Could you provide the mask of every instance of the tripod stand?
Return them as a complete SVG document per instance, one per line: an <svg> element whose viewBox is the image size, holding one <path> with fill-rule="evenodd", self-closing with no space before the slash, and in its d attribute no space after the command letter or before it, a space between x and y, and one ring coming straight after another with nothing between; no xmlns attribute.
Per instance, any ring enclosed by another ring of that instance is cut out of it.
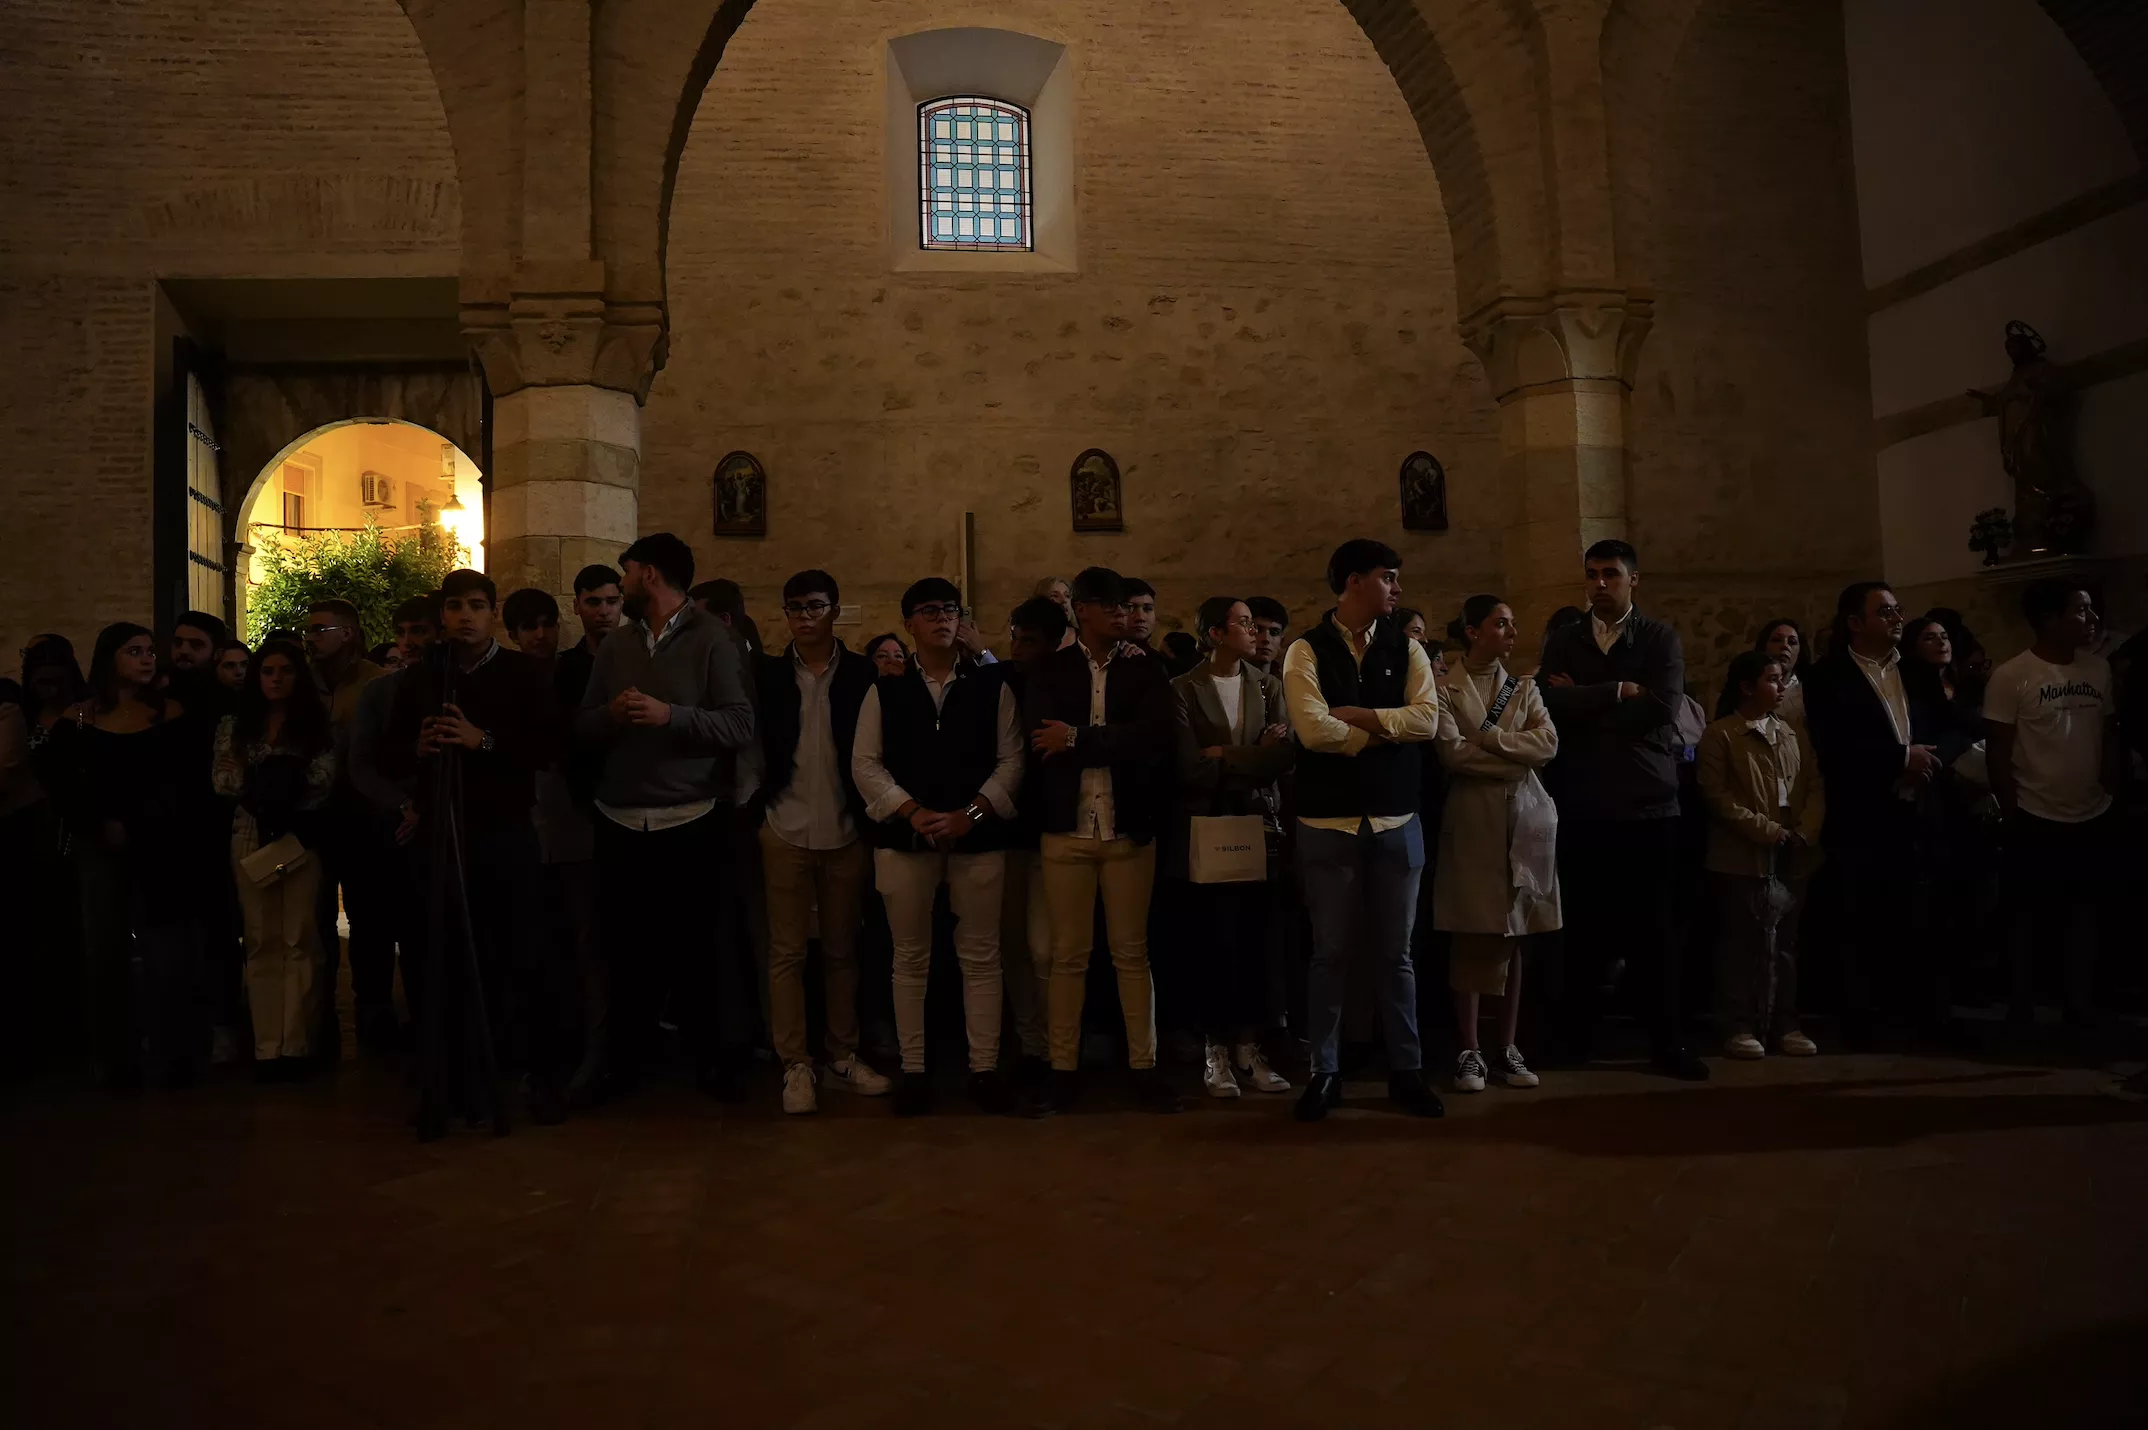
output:
<svg viewBox="0 0 2148 1430"><path fill-rule="evenodd" d="M460 976L455 998L466 1023L455 1060L466 1079L470 1118L488 1120L496 1137L508 1134L509 1126L492 1036L491 1022L470 908L464 856L461 747L450 743L435 753L432 780L427 942L424 958L427 971L421 1035L420 1103L415 1121L418 1140L426 1143L446 1135L451 1070L448 1043L449 968ZM429 655L440 680L442 707L455 703L459 667L452 643L440 642Z"/></svg>

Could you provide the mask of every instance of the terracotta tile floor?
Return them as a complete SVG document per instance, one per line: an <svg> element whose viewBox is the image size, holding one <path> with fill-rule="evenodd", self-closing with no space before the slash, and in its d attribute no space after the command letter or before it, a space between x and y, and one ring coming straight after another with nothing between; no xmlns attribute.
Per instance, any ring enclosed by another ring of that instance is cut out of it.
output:
<svg viewBox="0 0 2148 1430"><path fill-rule="evenodd" d="M414 1146L395 1069L352 1062L333 1085L261 1089L231 1083L123 1103L53 1086L10 1092L0 1177L9 1309L0 1426L341 1427L1421 1426L1570 1427L2148 1426L2148 1112L2099 1096L2100 1074L1908 1059L1842 1057L1725 1067L1698 1089L1614 1071L1549 1076L1543 1090L1456 1098L1443 1124L1383 1112L1371 1085L1323 1127L1296 1126L1284 1098L1201 1104L1176 1120L1124 1112L1101 1085L1084 1114L1029 1124L954 1112L911 1123L831 1092L818 1119L781 1120L770 1084L752 1109L723 1109L670 1089L564 1127Z"/></svg>

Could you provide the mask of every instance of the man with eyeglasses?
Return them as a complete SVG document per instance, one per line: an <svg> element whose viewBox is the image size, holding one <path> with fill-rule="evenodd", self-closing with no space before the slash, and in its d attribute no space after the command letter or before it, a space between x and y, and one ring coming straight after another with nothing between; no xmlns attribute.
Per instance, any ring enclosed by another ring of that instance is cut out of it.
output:
<svg viewBox="0 0 2148 1430"><path fill-rule="evenodd" d="M841 593L835 577L817 568L792 575L783 587L781 608L792 640L781 655L758 657L758 716L763 762L761 790L767 811L759 834L768 916L770 1037L784 1070L782 1105L788 1115L817 1111L816 1081L872 1097L890 1091L891 1082L859 1057L857 942L863 891L872 869L868 849L860 837L867 813L850 768L859 715L877 677L871 660L847 648L834 634ZM825 1065L817 1078L808 1038L805 986L808 928L818 906L825 1016Z"/></svg>
<svg viewBox="0 0 2148 1430"><path fill-rule="evenodd" d="M315 910L327 963L324 984L332 993L321 1000L321 1020L312 1045L321 1062L332 1064L340 1058L340 1028L334 991L340 950L337 923L339 906L348 918L355 1020L362 1046L384 1049L398 1041L392 1004L394 930L387 909L386 871L373 853L367 803L349 778L350 741L362 690L386 672L366 657L360 614L351 601L331 597L311 603L302 632L317 686L328 708L338 767L334 792L319 817L322 872Z"/></svg>
<svg viewBox="0 0 2148 1430"><path fill-rule="evenodd" d="M1015 703L999 665L982 666L960 658L956 634L964 615L958 588L942 577L914 582L900 601L916 656L905 674L880 678L860 705L851 767L873 845L877 888L885 900L893 939L893 995L903 1069L893 1108L902 1117L930 1111L931 1089L926 1070L925 1011L936 891L945 881L957 925L953 943L961 969L972 1100L986 1113L1013 1113L1021 1107L998 1071L1003 989L999 927L1005 866L1024 760Z"/></svg>
<svg viewBox="0 0 2148 1430"><path fill-rule="evenodd" d="M1109 950L1117 977L1135 1094L1142 1107L1161 1113L1179 1112L1181 1103L1156 1066L1156 1030L1147 925L1155 872L1155 842L1174 783L1169 766L1176 722L1168 676L1160 660L1125 642L1128 603L1124 580L1109 568L1092 567L1076 576L1071 591L1078 642L1041 660L1026 678L1024 723L1042 763L1034 799L1039 805L1044 890L1053 931L1052 973L1048 1002L1052 1070L1048 1096L1053 1107L1071 1106L1078 1086L1082 1014L1098 896L1103 900Z"/></svg>
<svg viewBox="0 0 2148 1430"><path fill-rule="evenodd" d="M1918 815L1940 767L1935 735L1942 714L1920 699L1904 680L1899 649L1906 615L1893 590L1882 581L1859 581L1840 592L1831 647L1805 678L1807 727L1825 785L1827 807L1822 839L1841 909L1847 1040L1853 1049L1869 1046L1879 1005L1906 1003L1921 1030L1946 1018L1938 1003L1936 968L1910 937L1904 918L1924 873L1916 865ZM1893 983L1884 996L1873 984L1877 975Z"/></svg>

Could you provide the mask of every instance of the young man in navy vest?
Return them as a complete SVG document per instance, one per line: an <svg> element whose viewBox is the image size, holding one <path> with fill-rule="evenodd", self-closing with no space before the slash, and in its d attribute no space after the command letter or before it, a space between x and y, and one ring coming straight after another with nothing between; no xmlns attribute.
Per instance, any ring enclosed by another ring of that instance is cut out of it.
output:
<svg viewBox="0 0 2148 1430"><path fill-rule="evenodd" d="M935 894L944 880L957 924L953 943L962 974L973 1100L987 1113L1015 1112L1017 1101L997 1071L1003 995L999 927L1004 871L1024 761L1015 700L996 665L976 665L959 657L956 632L964 617L959 590L943 577L916 581L902 596L901 610L917 654L905 674L880 678L859 707L851 765L875 847L876 884L886 904L893 940L893 994L903 1068L893 1110L907 1117L931 1110L925 1056L925 1011Z"/></svg>
<svg viewBox="0 0 2148 1430"><path fill-rule="evenodd" d="M759 836L768 907L770 1035L784 1069L783 1109L792 1115L816 1111L816 1073L808 1042L804 977L808 927L817 906L823 962L826 1065L821 1075L829 1085L872 1096L889 1092L890 1081L859 1058L857 937L862 895L872 869L869 848L861 839L867 812L851 774L853 744L860 711L876 680L872 661L844 646L833 631L841 596L835 577L818 569L796 573L783 586L782 609L792 641L780 655L757 655L757 721L764 759L761 791L767 810Z"/></svg>
<svg viewBox="0 0 2148 1430"><path fill-rule="evenodd" d="M1124 580L1109 568L1094 567L1077 574L1070 592L1079 641L1046 657L1027 673L1023 717L1041 761L1034 799L1039 807L1042 874L1053 939L1052 974L1047 1003L1052 1067L1049 1096L1055 1107L1071 1106L1078 1077L1082 1016L1097 900L1103 898L1108 945L1118 985L1136 1097L1143 1107L1168 1114L1180 1111L1180 1101L1156 1067L1156 1033L1147 926L1155 873L1155 842L1174 783L1170 768L1176 717L1167 674L1160 660L1126 641L1128 600Z"/></svg>
<svg viewBox="0 0 2148 1430"><path fill-rule="evenodd" d="M1296 767L1297 846L1315 941L1307 988L1312 1075L1295 1111L1300 1120L1320 1120L1342 1097L1337 1057L1349 959L1355 954L1372 958L1390 1066L1390 1095L1409 1114L1438 1117L1444 1109L1424 1081L1410 943L1427 840L1417 815L1422 743L1432 740L1438 725L1437 690L1428 655L1393 616L1399 600L1399 556L1382 542L1362 538L1343 543L1332 556L1326 576L1337 605L1286 649L1282 675L1289 721L1303 750Z"/></svg>
<svg viewBox="0 0 2148 1430"><path fill-rule="evenodd" d="M1679 866L1679 739L1675 724L1685 691L1682 646L1675 629L1636 610L1637 554L1627 542L1613 539L1596 542L1584 554L1587 615L1547 635L1538 683L1558 731L1560 753L1545 775L1558 810L1558 864L1567 925L1568 968L1560 1015L1569 1056L1585 1061L1609 961L1622 958L1649 1031L1655 1069L1684 1080L1706 1080L1709 1068L1684 1045L1680 1031L1680 959L1675 900Z"/></svg>

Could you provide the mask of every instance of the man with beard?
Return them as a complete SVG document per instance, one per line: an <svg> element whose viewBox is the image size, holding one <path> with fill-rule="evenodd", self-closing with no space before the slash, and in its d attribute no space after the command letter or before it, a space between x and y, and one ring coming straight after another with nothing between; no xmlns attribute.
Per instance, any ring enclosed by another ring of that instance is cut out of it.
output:
<svg viewBox="0 0 2148 1430"><path fill-rule="evenodd" d="M621 557L626 624L603 642L575 720L576 740L603 753L595 797L599 925L611 996L601 1071L587 1080L587 1097L601 1099L633 1088L656 1035L658 996L670 968L700 1086L718 1097L736 1096L718 1057L713 950L703 925L710 882L729 874L714 857L722 822L710 816L732 804L740 756L755 740L754 712L742 674L740 648L718 620L689 602L695 559L685 541L667 532L639 538Z"/></svg>

